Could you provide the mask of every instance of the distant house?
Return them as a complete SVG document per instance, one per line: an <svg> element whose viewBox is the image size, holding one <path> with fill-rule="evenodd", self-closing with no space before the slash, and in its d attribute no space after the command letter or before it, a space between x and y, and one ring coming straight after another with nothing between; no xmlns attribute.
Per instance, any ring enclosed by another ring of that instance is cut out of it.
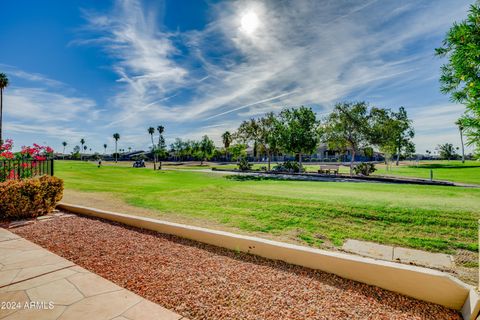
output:
<svg viewBox="0 0 480 320"><path fill-rule="evenodd" d="M303 155L302 158L304 161L321 162L347 162L351 160L351 152L347 150L346 152L342 152L337 150L330 150L326 144L321 144L317 149L315 153L310 155ZM355 156L355 161L383 161L384 157L382 153L373 150L373 156L366 156L363 151L358 151ZM295 160L295 155L283 154L272 156L272 161L278 161ZM254 156L254 151L252 146L248 146L246 150L247 156L251 161L256 160ZM266 161L265 156L266 155L260 154L257 157L258 161Z"/></svg>
<svg viewBox="0 0 480 320"><path fill-rule="evenodd" d="M145 157L151 152L146 152L142 150L138 150L140 151L134 151L126 153L120 153L119 158L119 160L127 161L131 161L136 159L139 156L144 155Z"/></svg>

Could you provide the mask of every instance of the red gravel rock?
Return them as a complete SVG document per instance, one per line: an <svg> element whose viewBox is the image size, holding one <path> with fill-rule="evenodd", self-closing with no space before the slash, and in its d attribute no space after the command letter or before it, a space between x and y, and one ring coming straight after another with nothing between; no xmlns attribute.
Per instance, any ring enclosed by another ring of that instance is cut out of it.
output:
<svg viewBox="0 0 480 320"><path fill-rule="evenodd" d="M191 319L428 319L462 319L458 313L441 306L420 301L372 286L341 278L335 275L232 251L172 236L126 226L97 219L82 217L69 217L40 222L16 228L13 232L58 254L144 297Z"/></svg>

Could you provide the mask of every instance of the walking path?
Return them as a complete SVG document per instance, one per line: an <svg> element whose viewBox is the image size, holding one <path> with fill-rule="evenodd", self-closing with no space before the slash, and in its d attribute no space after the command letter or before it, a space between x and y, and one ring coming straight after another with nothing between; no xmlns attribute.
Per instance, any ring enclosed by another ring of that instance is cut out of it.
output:
<svg viewBox="0 0 480 320"><path fill-rule="evenodd" d="M181 316L141 297L63 258L0 227L0 319L5 320L19 319L24 320L39 320L56 319L61 320L78 319L101 320L105 319L122 320L164 320L187 320Z"/></svg>

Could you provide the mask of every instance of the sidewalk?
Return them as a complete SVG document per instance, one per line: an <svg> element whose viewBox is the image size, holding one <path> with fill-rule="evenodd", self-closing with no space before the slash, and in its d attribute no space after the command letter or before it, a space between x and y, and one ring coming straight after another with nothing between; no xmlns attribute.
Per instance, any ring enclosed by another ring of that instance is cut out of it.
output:
<svg viewBox="0 0 480 320"><path fill-rule="evenodd" d="M19 319L24 320L57 320L84 319L101 320L105 319L124 320L146 320L150 319L171 320L188 320L183 317L141 297L115 284L4 229L0 228L0 319L5 320Z"/></svg>

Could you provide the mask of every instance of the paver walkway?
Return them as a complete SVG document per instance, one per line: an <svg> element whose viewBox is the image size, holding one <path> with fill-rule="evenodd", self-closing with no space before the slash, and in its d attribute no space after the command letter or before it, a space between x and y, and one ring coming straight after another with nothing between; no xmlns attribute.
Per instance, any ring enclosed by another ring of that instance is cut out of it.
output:
<svg viewBox="0 0 480 320"><path fill-rule="evenodd" d="M454 266L453 260L451 256L443 253L434 253L412 249L379 244L371 242L349 239L343 244L342 249L346 251L364 256L385 260L436 268L443 270L451 270Z"/></svg>
<svg viewBox="0 0 480 320"><path fill-rule="evenodd" d="M0 228L0 319L5 320L19 319L24 320L57 320L81 319L98 320L108 319L121 320L180 320L188 320L181 316L141 297L63 258L4 229Z"/></svg>

